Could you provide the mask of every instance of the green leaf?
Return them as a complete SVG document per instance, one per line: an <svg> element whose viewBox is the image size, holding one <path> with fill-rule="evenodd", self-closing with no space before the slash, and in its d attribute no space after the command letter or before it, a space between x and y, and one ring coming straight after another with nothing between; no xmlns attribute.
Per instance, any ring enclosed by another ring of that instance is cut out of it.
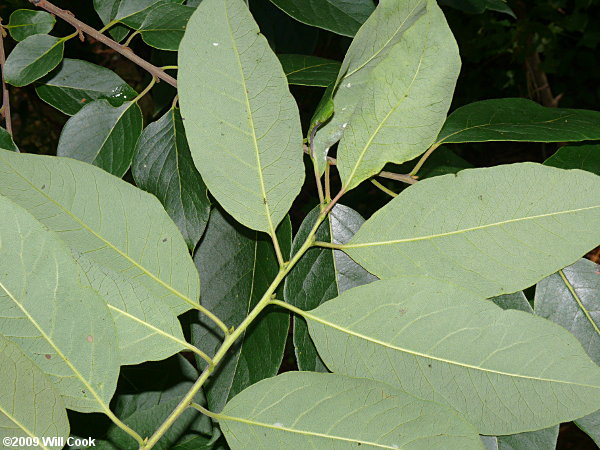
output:
<svg viewBox="0 0 600 450"><path fill-rule="evenodd" d="M419 399L382 383L364 379L356 379L334 374L322 374L307 372L288 372L273 378L259 382L244 391L229 402L217 419L232 449L265 448L288 448L341 449L352 448L421 449L442 448L450 450L483 449L481 441L472 426L455 412L441 405Z"/></svg>
<svg viewBox="0 0 600 450"><path fill-rule="evenodd" d="M537 142L573 142L600 139L600 112L594 111L543 107L532 101L520 98L507 98L481 101L464 106L453 112L446 121L437 139L438 143L452 143L502 141Z"/></svg>
<svg viewBox="0 0 600 450"><path fill-rule="evenodd" d="M440 5L447 5L470 14L480 14L488 10L496 11L505 13L515 18L516 18L515 14L507 4L505 0L440 0Z"/></svg>
<svg viewBox="0 0 600 450"><path fill-rule="evenodd" d="M373 0L354 0L350 2L343 0L270 0L278 7L292 17L300 22L327 30L345 36L354 36L362 25L374 11L375 5Z"/></svg>
<svg viewBox="0 0 600 450"><path fill-rule="evenodd" d="M111 70L85 61L65 58L60 66L36 87L36 91L39 97L47 103L68 115L74 115L85 105L98 99L106 99L115 107L121 106L124 102L134 99L137 94L127 83Z"/></svg>
<svg viewBox="0 0 600 450"><path fill-rule="evenodd" d="M56 21L54 16L44 11L38 11L23 9L18 9L11 14L9 22L5 27L9 31L12 38L17 41L21 41L32 35L49 33L53 28Z"/></svg>
<svg viewBox="0 0 600 450"><path fill-rule="evenodd" d="M107 307L97 293L83 282L83 276L68 249L55 234L49 231L28 212L5 197L0 196L0 306L0 327L3 335L18 345L44 373L50 376L68 408L83 412L106 411L115 388L119 370L118 351L115 327Z"/></svg>
<svg viewBox="0 0 600 450"><path fill-rule="evenodd" d="M575 424L582 430L591 437L598 446L600 446L600 411L596 411L596 412L575 421Z"/></svg>
<svg viewBox="0 0 600 450"><path fill-rule="evenodd" d="M571 332L581 343L593 360L600 365L600 273L600 266L586 259L581 259L574 264L544 279L537 284L535 295L535 314L557 323Z"/></svg>
<svg viewBox="0 0 600 450"><path fill-rule="evenodd" d="M353 287L369 283L377 279L340 251L314 247L310 248L285 279L284 294L284 301L305 310L315 308L326 301ZM316 235L316 240L342 244L348 242L364 222L360 214L348 207L338 204L333 209L330 215L319 228ZM295 317L293 329L294 346L299 370L322 371L326 370L309 336L306 322L301 317ZM292 254L296 253L305 241L320 212L319 206L307 215L297 232L292 247Z"/></svg>
<svg viewBox="0 0 600 450"><path fill-rule="evenodd" d="M412 27L405 32L402 39L372 71L364 87L363 97L347 123L341 125L345 129L337 154L337 165L342 181L342 189L349 190L381 171L387 162L401 163L412 159L424 152L434 143L446 117L460 69L460 59L457 45L442 13L434 0L427 3L427 13Z"/></svg>
<svg viewBox="0 0 600 450"><path fill-rule="evenodd" d="M0 194L6 196L27 209L48 228L59 233L59 237L77 253L84 254L96 264L119 273L133 284L140 284L178 315L196 305L199 297L199 281L197 272L181 234L155 197L91 165L67 158L60 158L0 151Z"/></svg>
<svg viewBox="0 0 600 450"><path fill-rule="evenodd" d="M582 145L578 146L563 146L553 155L544 162L545 165L567 169L579 169L588 171L600 175L600 145Z"/></svg>
<svg viewBox="0 0 600 450"><path fill-rule="evenodd" d="M344 124L348 123L356 107L361 101L372 70L389 55L392 48L401 41L406 31L412 27L426 12L427 0L409 0L405 2L399 2L395 0L382 0L374 12L360 29L351 44L342 64L336 85L337 89L333 93L333 102L335 106L335 114L327 124L320 129L316 136L314 145L316 156L316 163L320 173L324 172L327 153L330 147L339 141L345 130ZM328 104L328 100L332 92L328 90L325 94L323 105Z"/></svg>
<svg viewBox="0 0 600 450"><path fill-rule="evenodd" d="M12 137L5 129L0 127L0 149L2 149L17 152L19 151L18 148L14 142Z"/></svg>
<svg viewBox="0 0 600 450"><path fill-rule="evenodd" d="M309 55L282 54L278 56L288 80L288 84L297 85L323 87L327 87L335 82L341 65L338 61Z"/></svg>
<svg viewBox="0 0 600 450"><path fill-rule="evenodd" d="M534 312L532 307L522 290L511 294L507 294L491 298L490 300L503 309L509 309L518 310L530 313Z"/></svg>
<svg viewBox="0 0 600 450"><path fill-rule="evenodd" d="M106 25L113 21L116 16L121 0L93 0L94 8L101 19L104 25ZM129 33L130 29L122 25L114 25L109 30L110 35L119 42L123 40Z"/></svg>
<svg viewBox="0 0 600 450"><path fill-rule="evenodd" d="M124 369L123 378L125 382L119 386L120 393L116 395L113 403L115 414L126 424L143 436L150 436L157 429L173 410L192 386L199 375L192 365L183 357L179 355L168 360ZM164 450L172 448L184 432L210 433L212 428L210 419L189 407L169 429L154 448L160 450ZM111 425L106 434L106 440L112 444L112 448L121 449L138 448L137 442L115 425ZM199 392L194 401L200 404L206 404L203 395Z"/></svg>
<svg viewBox="0 0 600 450"><path fill-rule="evenodd" d="M593 361L600 366L600 266L586 259L581 259L574 264L553 275L541 281L537 284L535 296L535 313L556 323L568 330L579 340ZM574 422L600 444L600 411Z"/></svg>
<svg viewBox="0 0 600 450"><path fill-rule="evenodd" d="M181 232L190 250L194 249L203 233L209 218L210 206L206 188L200 175L194 166L179 110L171 109L161 118L146 128L137 143L132 169L133 175L137 186L157 196Z"/></svg>
<svg viewBox="0 0 600 450"><path fill-rule="evenodd" d="M61 61L63 57L65 39L42 34L37 34L28 37L17 44L8 57L4 67L4 74L6 82L15 86L20 87L30 84L44 76L56 67Z"/></svg>
<svg viewBox="0 0 600 450"><path fill-rule="evenodd" d="M303 184L304 174L301 130L298 109L289 91L287 81L280 64L242 0L204 0L193 15L183 40L179 54L179 88L181 109L194 161L211 193L233 217L247 227L274 235L276 226L282 221Z"/></svg>
<svg viewBox="0 0 600 450"><path fill-rule="evenodd" d="M109 268L100 266L88 257L76 253L75 258L85 275L87 283L101 295L106 303L112 315L118 335L120 365L132 365L152 360L161 360L183 350L189 350L189 345L185 340L178 318L161 299L154 296L143 286L133 282L122 274Z"/></svg>
<svg viewBox="0 0 600 450"><path fill-rule="evenodd" d="M44 436L53 436L66 438L69 434L69 424L63 400L51 381L29 357L15 344L0 334L0 425L2 437L21 438L40 438ZM47 446L51 448L62 448L55 446ZM5 444L4 448L11 447Z"/></svg>
<svg viewBox="0 0 600 450"><path fill-rule="evenodd" d="M530 314L512 310L504 311L489 301L482 301L482 296L430 277L404 277L399 279L379 281L350 290L307 314L310 333L322 359L333 372L382 381L421 398L446 404L460 412L484 434L513 434L551 426L580 417L597 409L600 399L600 369L589 358L579 343L565 330L548 321Z"/></svg>
<svg viewBox="0 0 600 450"><path fill-rule="evenodd" d="M425 180L405 190L368 220L344 249L350 256L369 271L381 278L415 275L430 275L460 284L488 298L524 289L576 260L600 243L600 228L596 226L600 218L600 178L587 172L562 170L531 163L523 163L480 169L467 169L455 175L446 175Z"/></svg>
<svg viewBox="0 0 600 450"><path fill-rule="evenodd" d="M179 4L183 3L183 0L127 0L125 1L121 0L115 19L124 24L132 28L139 30L148 16L157 8L163 5L170 4Z"/></svg>
<svg viewBox="0 0 600 450"><path fill-rule="evenodd" d="M500 436L497 438L498 444L498 450L554 450L556 449L559 432L559 425L556 426L540 430L528 432L505 436Z"/></svg>
<svg viewBox="0 0 600 450"><path fill-rule="evenodd" d="M57 156L64 156L80 160L97 166L116 176L121 177L128 171L134 156L137 141L142 131L143 121L142 113L136 102L128 102L119 107L114 107L106 100L97 100L85 106L67 121L61 133L57 151Z"/></svg>
<svg viewBox="0 0 600 450"><path fill-rule="evenodd" d="M142 38L146 44L156 48L164 50L177 51L181 40L183 37L186 26L195 9L175 3L165 3L154 8L146 17L140 29Z"/></svg>
<svg viewBox="0 0 600 450"><path fill-rule="evenodd" d="M237 327L257 303L278 273L279 267L271 240L263 234L243 227L217 207L212 211L206 232L194 257L199 272L202 276L203 283L202 304L228 324ZM262 379L276 375L281 364L289 326L289 313L270 309L261 315L223 360L216 373L207 384L206 393L210 409L220 411L229 399L250 385ZM222 343L222 331L201 317L201 322L192 326L192 343L208 354L214 354ZM288 259L291 245L291 224L287 218L279 227L277 233L284 257ZM205 365L205 361L197 360L198 364Z"/></svg>

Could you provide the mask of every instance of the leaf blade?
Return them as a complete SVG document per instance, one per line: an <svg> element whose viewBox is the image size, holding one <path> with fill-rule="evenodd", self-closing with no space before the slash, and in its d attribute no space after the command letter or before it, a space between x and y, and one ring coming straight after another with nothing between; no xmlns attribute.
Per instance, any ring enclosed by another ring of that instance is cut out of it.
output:
<svg viewBox="0 0 600 450"><path fill-rule="evenodd" d="M297 106L291 95L281 66L262 35L242 0L204 0L190 19L180 50L180 103L192 154L197 167L210 191L224 208L245 226L274 235L276 227L284 217L303 184L302 137Z"/></svg>
<svg viewBox="0 0 600 450"><path fill-rule="evenodd" d="M452 285L429 278L411 278L380 281L350 290L307 314L310 332L321 356L331 370L351 376L366 377L384 382L424 399L443 403L459 411L484 434L511 434L548 427L563 421L574 419L595 409L600 395L600 370L589 358L578 343L564 330L547 321L519 311L503 311L491 302L482 301L480 296Z"/></svg>
<svg viewBox="0 0 600 450"><path fill-rule="evenodd" d="M530 163L524 163L484 169L468 169L457 174L431 178L412 186L371 217L346 247L345 251L362 266L381 278L425 274L467 286L487 298L523 290L562 267L571 263L596 246L600 240L599 232L593 225L600 217L600 185L598 176L582 171L565 171ZM396 224L396 217L403 217L402 223ZM525 272L519 269L524 265L529 269ZM527 246L521 242L526 235ZM403 211L413 211L408 217Z"/></svg>
<svg viewBox="0 0 600 450"><path fill-rule="evenodd" d="M44 76L52 70L59 64L63 57L64 47L64 39L42 34L36 34L28 37L17 44L6 60L4 67L4 74L6 82L18 87L24 86L33 82Z"/></svg>

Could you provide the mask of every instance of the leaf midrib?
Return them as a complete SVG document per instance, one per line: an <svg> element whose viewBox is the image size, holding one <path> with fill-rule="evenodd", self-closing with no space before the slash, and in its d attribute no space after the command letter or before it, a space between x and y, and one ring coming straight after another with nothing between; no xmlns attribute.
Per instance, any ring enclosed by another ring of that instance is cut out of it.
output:
<svg viewBox="0 0 600 450"><path fill-rule="evenodd" d="M233 49L240 73L240 77L246 109L248 121L251 133L257 164L257 171L259 178L259 183L263 200L263 204L265 211L268 224L268 233L274 238L276 234L274 225L272 221L270 209L265 186L259 149L253 117L253 112L250 104L245 74L242 65L239 52L230 20L230 15L228 9L227 1L223 0L223 6L228 26L227 28L229 33Z"/></svg>
<svg viewBox="0 0 600 450"><path fill-rule="evenodd" d="M508 224L521 222L566 214L570 214L597 209L599 209L600 205L593 206L554 212L550 213L512 219L492 223L448 232L410 238L399 239L386 241L378 241L343 245L343 249L362 248L367 247L397 244L415 242L444 237L501 226Z"/></svg>
<svg viewBox="0 0 600 450"><path fill-rule="evenodd" d="M218 420L221 421L222 419L242 423L247 425L267 428L279 431L285 431L296 434L318 437L335 440L369 445L380 448L391 449L397 449L399 448L363 440L342 437L342 436L331 435L311 431L301 430L259 422L254 420L237 417L229 416L222 413L218 415Z"/></svg>
<svg viewBox="0 0 600 450"><path fill-rule="evenodd" d="M317 316L309 312L306 312L302 315L309 319L338 331L389 349L401 352L412 356L419 357L463 368L504 376L535 381L570 385L587 388L600 389L600 386L584 384L570 381L539 377L519 374L497 370L489 369L474 365L435 356L401 347L395 345L360 333Z"/></svg>

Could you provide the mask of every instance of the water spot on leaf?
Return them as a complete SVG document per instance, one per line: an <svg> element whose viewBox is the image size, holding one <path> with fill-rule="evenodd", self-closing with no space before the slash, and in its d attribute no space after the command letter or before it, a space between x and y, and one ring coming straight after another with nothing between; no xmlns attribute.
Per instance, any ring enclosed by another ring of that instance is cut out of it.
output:
<svg viewBox="0 0 600 450"><path fill-rule="evenodd" d="M220 45L219 44L218 42L213 42L213 44L212 45L216 47Z"/></svg>
<svg viewBox="0 0 600 450"><path fill-rule="evenodd" d="M283 427L283 424L279 422L276 422L272 425L275 427Z"/></svg>

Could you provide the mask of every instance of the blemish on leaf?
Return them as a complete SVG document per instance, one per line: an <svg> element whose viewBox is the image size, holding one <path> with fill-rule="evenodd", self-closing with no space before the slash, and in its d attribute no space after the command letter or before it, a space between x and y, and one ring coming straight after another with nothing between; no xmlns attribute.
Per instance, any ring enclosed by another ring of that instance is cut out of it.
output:
<svg viewBox="0 0 600 450"><path fill-rule="evenodd" d="M213 44L212 45L216 47L220 45L219 44L218 42L213 42Z"/></svg>
<svg viewBox="0 0 600 450"><path fill-rule="evenodd" d="M46 188L46 186L44 183L41 187L42 190Z"/></svg>
<svg viewBox="0 0 600 450"><path fill-rule="evenodd" d="M89 335L86 338L86 340L88 343L92 343L94 339L93 338L91 335Z"/></svg>
<svg viewBox="0 0 600 450"><path fill-rule="evenodd" d="M481 195L479 195L478 198L480 201L483 200L483 196Z"/></svg>
<svg viewBox="0 0 600 450"><path fill-rule="evenodd" d="M80 102L83 103L84 103L88 100L86 98L82 98Z"/></svg>
<svg viewBox="0 0 600 450"><path fill-rule="evenodd" d="M165 241L166 243L168 239L166 238L165 238L161 241L164 243Z"/></svg>
<svg viewBox="0 0 600 450"><path fill-rule="evenodd" d="M49 354L45 354L45 358L49 360L53 357Z"/></svg>
<svg viewBox="0 0 600 450"><path fill-rule="evenodd" d="M279 422L277 422L272 425L275 427L283 427L283 424Z"/></svg>

